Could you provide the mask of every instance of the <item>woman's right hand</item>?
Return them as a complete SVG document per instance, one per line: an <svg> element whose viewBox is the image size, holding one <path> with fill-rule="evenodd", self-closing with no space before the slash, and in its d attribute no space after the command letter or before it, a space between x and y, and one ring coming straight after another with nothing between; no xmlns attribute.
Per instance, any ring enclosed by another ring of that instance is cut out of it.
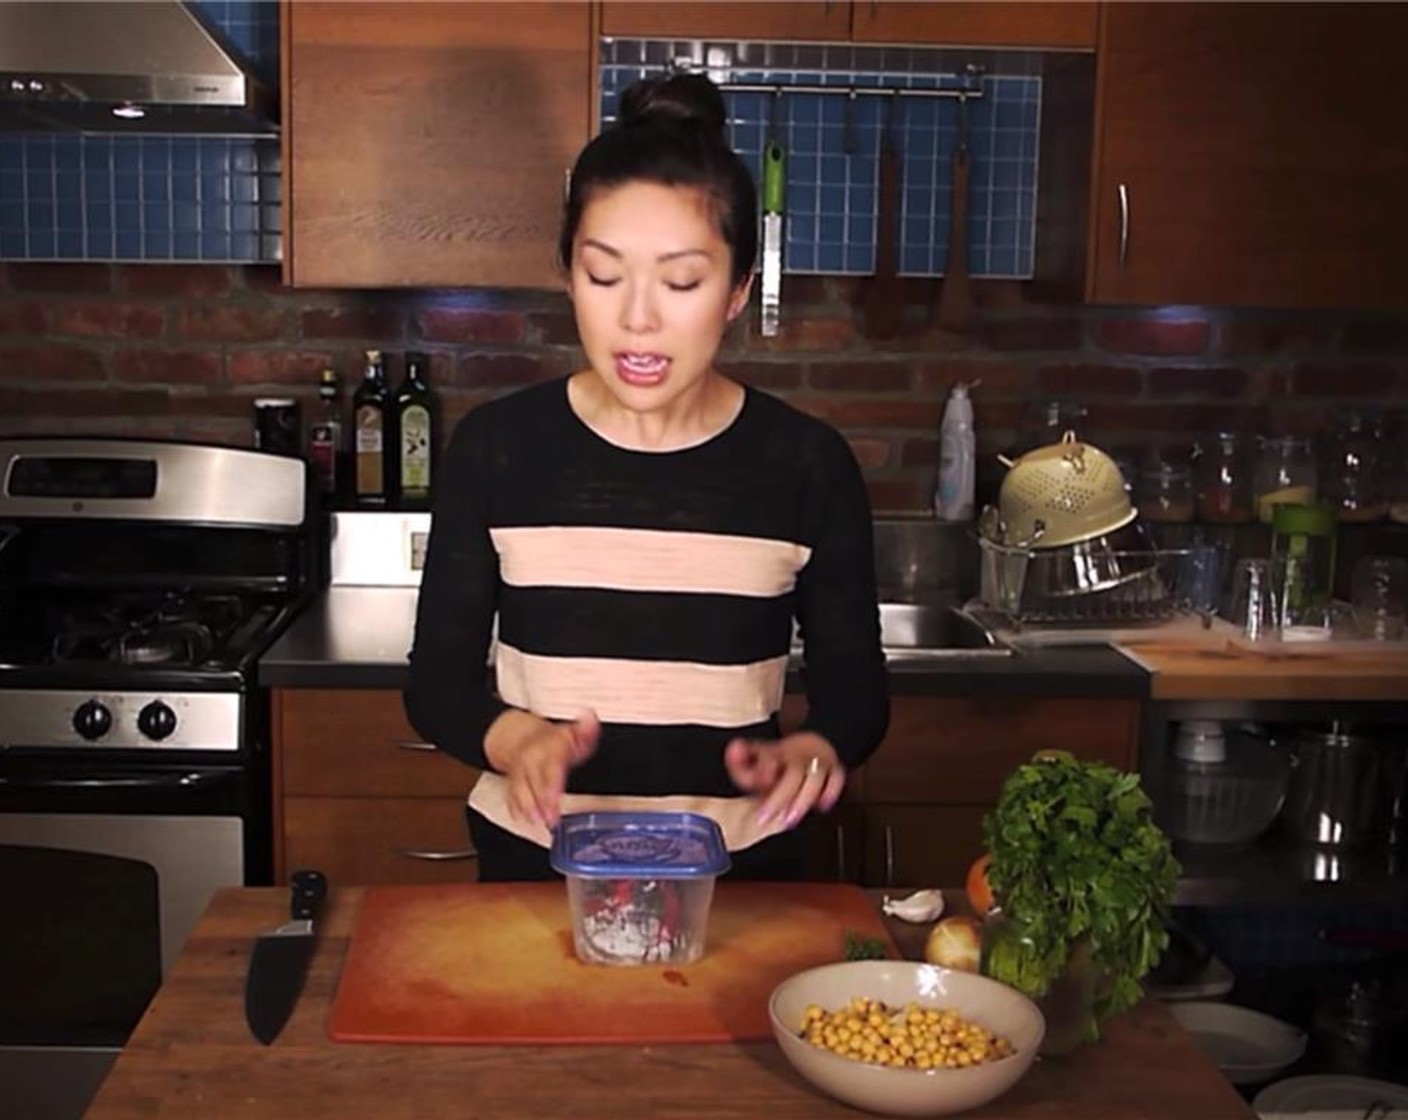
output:
<svg viewBox="0 0 1408 1120"><path fill-rule="evenodd" d="M584 762L595 751L601 729L600 721L593 712L569 723L555 723L522 711L510 711L501 716L486 738L486 752L490 761L507 779L509 810L520 822L553 828L560 817L561 798L565 790L568 771Z"/></svg>

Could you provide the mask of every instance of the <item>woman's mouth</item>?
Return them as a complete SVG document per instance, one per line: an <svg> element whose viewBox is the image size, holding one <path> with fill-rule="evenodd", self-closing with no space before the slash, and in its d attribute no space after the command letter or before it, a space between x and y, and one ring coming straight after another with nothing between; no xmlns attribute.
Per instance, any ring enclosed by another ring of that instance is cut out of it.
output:
<svg viewBox="0 0 1408 1120"><path fill-rule="evenodd" d="M669 365L669 359L663 355L652 353L618 352L614 355L617 375L623 381L632 386L647 387L660 384L665 378Z"/></svg>

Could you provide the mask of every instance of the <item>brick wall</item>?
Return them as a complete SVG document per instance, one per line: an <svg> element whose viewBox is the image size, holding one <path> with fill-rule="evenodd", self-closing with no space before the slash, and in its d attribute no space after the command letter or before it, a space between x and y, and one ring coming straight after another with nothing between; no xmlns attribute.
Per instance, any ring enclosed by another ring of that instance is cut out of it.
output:
<svg viewBox="0 0 1408 1120"><path fill-rule="evenodd" d="M1228 426L1248 431L1314 432L1336 404L1375 404L1401 415L1408 395L1408 314L1039 307L1024 303L1018 285L987 285L978 326L967 336L944 335L926 326L936 289L928 280L909 284L906 330L885 344L866 340L854 309L864 294L864 279L796 277L784 284L784 328L778 338L762 339L743 326L728 342L722 368L840 426L866 470L877 510L926 510L937 460L937 432L946 393L956 381L982 380L974 395L984 490L992 487L994 452L1012 447L1033 403L1051 397L1079 399L1090 407L1088 438L1121 454ZM299 395L311 408L319 368L332 363L351 390L368 346L388 351L396 378L405 349L424 349L449 422L483 399L575 369L580 360L570 308L559 293L488 291L342 293L285 289L274 266L0 264L0 434L114 433L250 444L252 398L272 393Z"/></svg>

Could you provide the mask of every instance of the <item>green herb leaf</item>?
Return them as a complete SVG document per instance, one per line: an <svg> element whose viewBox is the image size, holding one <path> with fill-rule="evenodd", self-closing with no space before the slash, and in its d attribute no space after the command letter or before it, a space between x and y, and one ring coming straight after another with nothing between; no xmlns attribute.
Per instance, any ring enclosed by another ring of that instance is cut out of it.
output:
<svg viewBox="0 0 1408 1120"><path fill-rule="evenodd" d="M987 874L1006 918L1015 923L1021 934L996 941L985 954L985 971L1031 996L1041 996L1065 969L1074 944L1089 943L1092 963L1102 976L1089 1033L1098 1038L1099 1023L1137 1003L1141 993L1139 981L1159 959L1168 941L1162 917L1171 903L1179 870L1168 839L1153 821L1152 806L1135 775L1098 763L1082 762L1062 751L1023 765L1008 775L995 808L984 818L984 839L992 860Z"/></svg>
<svg viewBox="0 0 1408 1120"><path fill-rule="evenodd" d="M888 955L888 947L882 939L862 935L852 929L844 933L844 960L885 959Z"/></svg>

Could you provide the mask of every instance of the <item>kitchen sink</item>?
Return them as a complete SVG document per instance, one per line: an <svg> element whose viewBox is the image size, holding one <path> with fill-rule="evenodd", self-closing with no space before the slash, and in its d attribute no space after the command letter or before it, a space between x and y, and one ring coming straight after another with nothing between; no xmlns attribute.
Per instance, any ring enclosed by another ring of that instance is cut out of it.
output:
<svg viewBox="0 0 1408 1120"><path fill-rule="evenodd" d="M1011 656L1014 649L995 637L980 621L957 606L939 604L882 602L879 606L883 645L887 660L914 660L940 657Z"/></svg>
<svg viewBox="0 0 1408 1120"><path fill-rule="evenodd" d="M920 661L929 659L1008 657L1014 654L1014 649L997 638L980 621L957 606L937 603L881 602L879 606L882 643L887 661ZM793 654L801 653L801 641L794 637Z"/></svg>

